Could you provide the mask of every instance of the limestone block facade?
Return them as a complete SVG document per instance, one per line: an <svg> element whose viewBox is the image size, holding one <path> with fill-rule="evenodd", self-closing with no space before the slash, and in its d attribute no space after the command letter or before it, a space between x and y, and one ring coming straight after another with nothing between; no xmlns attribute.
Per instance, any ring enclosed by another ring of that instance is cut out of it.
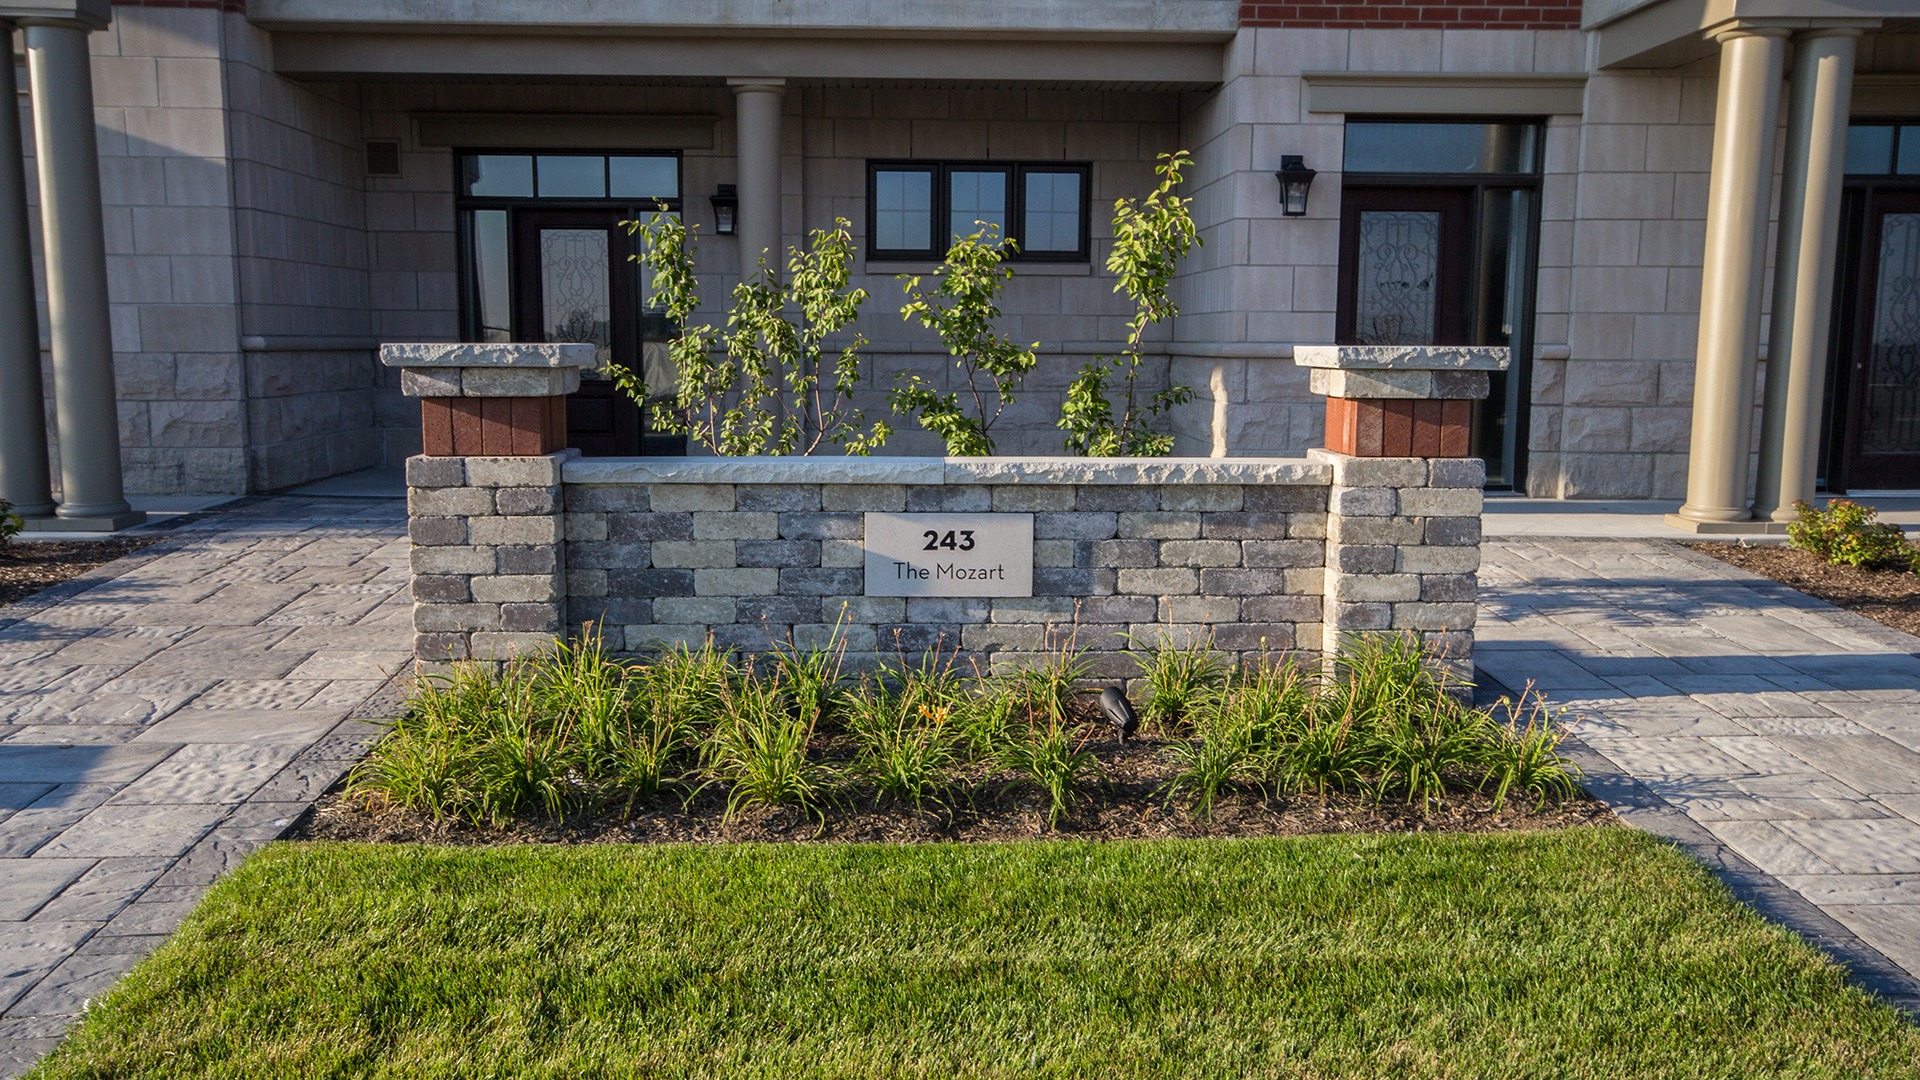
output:
<svg viewBox="0 0 1920 1080"><path fill-rule="evenodd" d="M1150 191L1157 154L1191 150L1189 192L1204 242L1176 283L1183 314L1154 338L1149 391L1171 380L1196 390L1168 420L1178 454L1292 457L1322 443L1324 412L1292 349L1359 339L1356 310L1381 279L1357 239L1360 219L1396 192L1471 192L1459 251L1416 276L1444 308L1459 281L1473 312L1436 338L1519 351L1476 424L1491 484L1546 498L1687 498L1697 518L1746 517L1780 499L1757 490L1753 460L1766 438L1796 449L1824 489L1913 487L1920 451L1851 373L1916 331L1882 318L1867 256L1920 166L1846 154L1847 129L1902 140L1920 163L1920 36L1902 4L1814 0L1782 18L1737 13L1700 27L1674 21L1677 1L1338 7L1201 0L1023 4L1016 15L976 2L876 10L872 5L823 3L800 14L770 0L727 0L718 36L675 22L671 4L586 18L507 0L464 8L466 23L428 17L407 0L119 2L90 36L111 321L126 488L135 493L264 491L380 464L396 465L419 449L417 415L374 356L380 341L456 341L478 333L480 295L463 170L475 154L656 154L671 157L680 212L698 228L705 314L718 318L745 264L748 235L799 245L810 230L850 221L861 255L854 283L872 292L859 330L872 342L863 407L885 412L885 390L905 373L954 378L939 343L899 317L900 278L932 262L873 257L874 168L905 162L937 169L1085 168L1085 256L1019 262L1002 306L1009 336L1039 344L1043 362L997 431L1001 451L1057 454L1060 391L1087 358L1116 349L1128 309L1105 267L1113 200ZM1500 167L1381 159L1443 124L1526 140ZM1820 324L1814 389L1760 408L1774 325ZM1715 180L1770 147L1740 246L1710 244ZM1839 301L1773 315L1780 230ZM1755 288L1705 326L1700 322L1709 249ZM1793 86L1833 85L1840 135L1808 136ZM1282 158L1316 169L1303 214L1292 217L1279 199ZM744 232L717 236L710 199L724 184L737 190ZM31 92L20 96L29 209L36 210ZM940 449L906 417L887 452L928 455ZM514 324L489 331L532 337L527 283L512 281ZM740 103L778 97L773 125L752 126ZM1807 172L1833 167L1833 188L1809 204ZM1860 378L1911 397L1906 369ZM1504 233L1489 192L1519 192ZM1739 116L1766 114L1736 131L1726 101L1759 94ZM777 184L743 172L750 158L777 160ZM1731 75L1724 57L1748 48L1757 74ZM35 224L34 274L47 295Z"/></svg>

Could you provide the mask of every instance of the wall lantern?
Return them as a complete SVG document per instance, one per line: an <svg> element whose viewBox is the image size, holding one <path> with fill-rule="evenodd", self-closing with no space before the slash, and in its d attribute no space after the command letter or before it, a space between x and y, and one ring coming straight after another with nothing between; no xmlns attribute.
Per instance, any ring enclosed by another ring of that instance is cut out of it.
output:
<svg viewBox="0 0 1920 1080"><path fill-rule="evenodd" d="M1285 216L1304 216L1307 211L1309 190L1317 171L1305 166L1301 155L1283 155L1281 169L1275 174L1281 185L1281 202Z"/></svg>
<svg viewBox="0 0 1920 1080"><path fill-rule="evenodd" d="M710 200L713 208L716 234L730 236L736 234L738 202L736 184L720 184Z"/></svg>

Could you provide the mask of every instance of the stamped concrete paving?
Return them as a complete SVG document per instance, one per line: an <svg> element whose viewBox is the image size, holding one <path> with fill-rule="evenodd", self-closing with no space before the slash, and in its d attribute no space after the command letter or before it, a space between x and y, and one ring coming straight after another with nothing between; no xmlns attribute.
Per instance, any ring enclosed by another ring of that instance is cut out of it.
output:
<svg viewBox="0 0 1920 1080"><path fill-rule="evenodd" d="M81 1008L171 932L222 870L280 833L353 762L378 729L363 717L382 715L388 679L409 660L411 629L403 501L390 499L255 499L184 520L142 553L0 610L0 1077L16 1075L52 1046Z"/></svg>
<svg viewBox="0 0 1920 1080"><path fill-rule="evenodd" d="M1866 985L1912 1010L1920 1001L1920 759L1920 641L1675 544L1659 541L1506 539L1485 545L1477 663L1482 673L1515 690L1529 683L1569 710L1577 738L1600 756L1593 786L1632 822L1666 833L1715 866L1743 897L1840 956ZM1656 812L1668 808L1685 818L1663 823Z"/></svg>

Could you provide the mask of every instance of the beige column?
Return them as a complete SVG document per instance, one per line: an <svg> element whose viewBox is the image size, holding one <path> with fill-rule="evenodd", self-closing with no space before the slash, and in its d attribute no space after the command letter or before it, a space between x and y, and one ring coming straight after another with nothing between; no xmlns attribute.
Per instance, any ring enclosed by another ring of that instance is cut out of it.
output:
<svg viewBox="0 0 1920 1080"><path fill-rule="evenodd" d="M1747 491L1755 376L1774 145L1788 30L1744 27L1720 33L1721 59L1708 201L1687 500L1670 522L1685 528L1708 530L1751 519Z"/></svg>
<svg viewBox="0 0 1920 1080"><path fill-rule="evenodd" d="M83 11L71 18L22 18L34 119L62 490L56 514L61 528L109 532L144 521L144 514L132 510L124 498L98 153L87 34L107 24L94 12Z"/></svg>
<svg viewBox="0 0 1920 1080"><path fill-rule="evenodd" d="M728 80L736 95L736 117L739 267L742 281L759 272L760 261L765 258L774 279L781 273L781 116L784 79L737 78Z"/></svg>
<svg viewBox="0 0 1920 1080"><path fill-rule="evenodd" d="M1785 149L1766 388L1755 500L1755 516L1778 522L1794 519L1794 502L1814 497L1822 400L1825 377L1846 138L1858 29L1841 28L1804 31L1797 35Z"/></svg>
<svg viewBox="0 0 1920 1080"><path fill-rule="evenodd" d="M55 512L51 493L49 458L35 295L15 69L10 55L13 24L0 19L0 42L6 42L8 55L0 58L0 496L24 517L44 517Z"/></svg>

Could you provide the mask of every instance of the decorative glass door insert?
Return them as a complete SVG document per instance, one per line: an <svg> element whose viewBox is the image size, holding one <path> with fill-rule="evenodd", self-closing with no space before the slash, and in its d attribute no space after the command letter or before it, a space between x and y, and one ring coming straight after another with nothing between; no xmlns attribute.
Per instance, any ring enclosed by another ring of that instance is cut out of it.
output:
<svg viewBox="0 0 1920 1080"><path fill-rule="evenodd" d="M544 339L550 342L588 343L595 345L595 372L582 372L586 377L600 377L612 360L610 259L607 230L601 229L540 228L541 313Z"/></svg>
<svg viewBox="0 0 1920 1080"><path fill-rule="evenodd" d="M1441 215L1436 211L1381 211L1361 211L1358 224L1357 277L1354 299L1354 343L1370 345L1430 345L1436 343L1436 287L1439 270Z"/></svg>

